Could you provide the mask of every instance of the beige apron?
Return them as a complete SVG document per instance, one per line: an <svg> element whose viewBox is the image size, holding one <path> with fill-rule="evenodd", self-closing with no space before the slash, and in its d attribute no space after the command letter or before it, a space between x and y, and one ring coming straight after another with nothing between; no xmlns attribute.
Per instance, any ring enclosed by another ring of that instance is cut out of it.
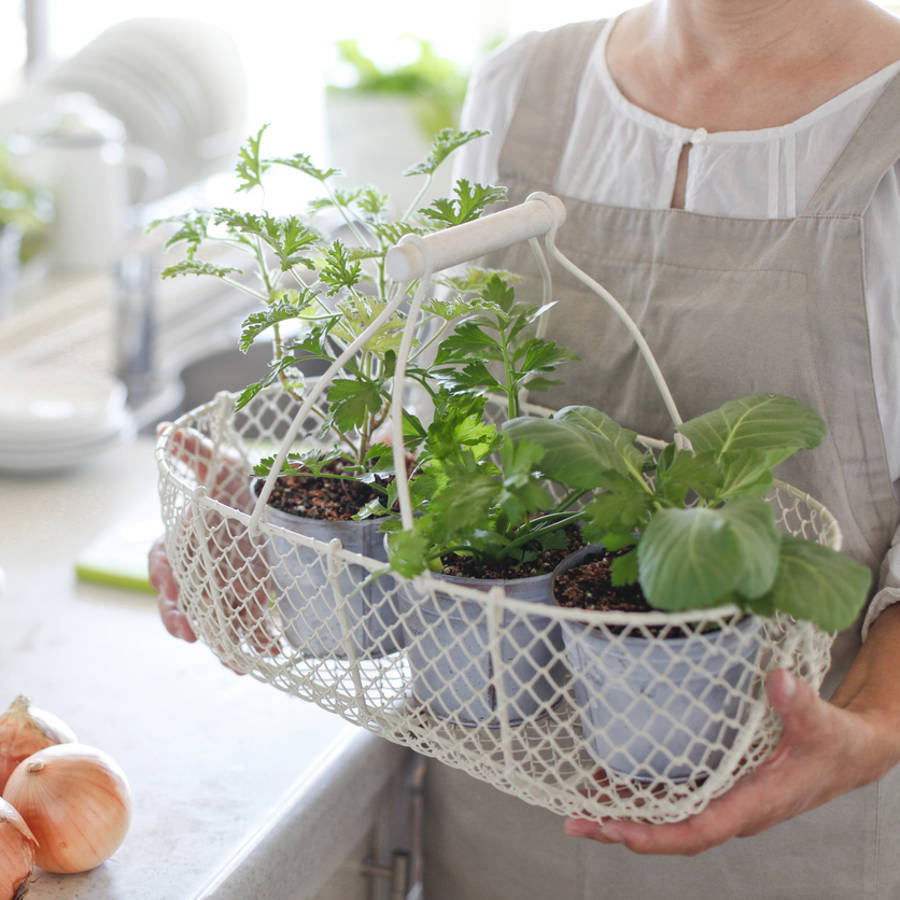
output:
<svg viewBox="0 0 900 900"><path fill-rule="evenodd" d="M829 425L829 436L820 448L800 454L779 470L780 477L820 498L840 520L846 549L876 573L900 518L900 509L892 490L874 392L864 291L862 217L881 178L900 156L900 76L889 84L801 215L791 220L734 219L666 209L649 211L598 205L563 196L568 216L559 233L558 245L576 264L606 285L628 310L648 339L684 419L707 411L730 399L755 392L775 392L797 397L818 411ZM563 837L561 817L525 804L435 762L428 767L426 861L428 900L659 898L835 898L900 899L900 777L898 773L753 838L735 840L693 859L636 856L623 848ZM668 437L672 430L659 394L621 323L571 277L554 269L556 308L549 335L578 352L582 360L566 369L567 385L546 398L550 406L588 402L642 433ZM549 31L538 44L500 157L500 182L509 186L511 204L535 190L553 191L581 75L603 23L587 23ZM830 688L859 648L858 627L838 636ZM518 272L535 271L528 248L520 245L489 261Z"/></svg>

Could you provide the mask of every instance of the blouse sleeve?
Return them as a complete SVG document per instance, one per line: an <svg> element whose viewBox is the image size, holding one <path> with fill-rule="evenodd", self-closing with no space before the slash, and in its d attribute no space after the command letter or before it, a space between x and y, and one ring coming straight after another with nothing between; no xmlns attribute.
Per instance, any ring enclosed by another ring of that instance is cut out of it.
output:
<svg viewBox="0 0 900 900"><path fill-rule="evenodd" d="M865 257L866 299L875 392L884 435L888 465L896 494L900 495L900 268L896 249L900 243L900 163L895 163L882 180L863 219ZM877 617L888 607L900 601L900 528L893 536L891 547L881 566L878 590L869 607L862 628L863 641Z"/></svg>

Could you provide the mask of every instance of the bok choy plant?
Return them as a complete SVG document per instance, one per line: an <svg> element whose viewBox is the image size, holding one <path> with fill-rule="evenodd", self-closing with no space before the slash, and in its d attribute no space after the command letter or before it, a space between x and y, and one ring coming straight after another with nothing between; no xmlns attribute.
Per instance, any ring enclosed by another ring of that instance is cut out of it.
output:
<svg viewBox="0 0 900 900"><path fill-rule="evenodd" d="M733 602L746 611L766 616L778 611L815 623L825 631L836 631L852 624L867 596L872 573L848 556L812 541L780 533L772 506L765 498L774 485L772 468L798 451L817 447L827 431L821 417L799 401L770 393L739 398L679 426L677 432L689 441L690 448L670 443L654 452L639 444L637 435L598 410L580 405L564 408L550 418L520 417L507 422L502 430L514 446L523 446L540 457L538 466L545 476L588 498L582 514L584 537L611 550L627 550L611 564L614 585L639 584L648 603L657 609L673 611L701 609Z"/></svg>

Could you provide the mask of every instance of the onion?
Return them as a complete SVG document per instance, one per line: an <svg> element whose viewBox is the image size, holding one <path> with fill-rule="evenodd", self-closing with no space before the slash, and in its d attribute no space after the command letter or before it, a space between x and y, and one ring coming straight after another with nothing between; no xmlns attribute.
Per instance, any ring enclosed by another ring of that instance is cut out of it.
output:
<svg viewBox="0 0 900 900"><path fill-rule="evenodd" d="M124 773L109 755L95 748L73 742L49 747L39 751L20 763L8 780L3 797L17 808L39 842L34 863L53 873L72 873L88 871L107 859L122 843L129 827L131 814L130 792Z"/></svg>
<svg viewBox="0 0 900 900"><path fill-rule="evenodd" d="M54 715L31 705L29 698L19 695L0 718L0 790L1 792L10 774L20 762L37 751L49 746L66 742L75 742L77 738L70 728L60 719Z"/></svg>
<svg viewBox="0 0 900 900"><path fill-rule="evenodd" d="M20 814L11 804L0 798L0 899L5 900L18 900L25 896L33 869L37 841Z"/></svg>

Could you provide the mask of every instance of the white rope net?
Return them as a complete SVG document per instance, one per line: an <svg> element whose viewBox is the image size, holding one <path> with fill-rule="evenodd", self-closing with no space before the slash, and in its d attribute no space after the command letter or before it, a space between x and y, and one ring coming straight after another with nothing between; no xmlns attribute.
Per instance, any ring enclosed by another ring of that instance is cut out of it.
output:
<svg viewBox="0 0 900 900"><path fill-rule="evenodd" d="M780 722L765 700L765 675L776 667L785 667L818 688L829 665L831 638L808 623L742 616L733 606L689 614L591 612L560 607L551 600L549 576L491 584L488 591L459 580L428 575L409 581L387 573L383 545L378 521L337 523L341 531L326 531L327 523L292 517L267 507L257 529L251 529L253 464L280 446L298 408L278 390L263 392L236 414L232 396L224 394L182 417L160 437L156 450L168 556L180 589L180 605L198 635L225 664L391 740L465 771L505 791L566 816L627 818L651 822L675 821L697 812L760 763L779 740ZM819 502L781 483L769 495L783 531L839 549L840 533L834 518ZM319 422L311 418L300 434L316 434Z"/></svg>

